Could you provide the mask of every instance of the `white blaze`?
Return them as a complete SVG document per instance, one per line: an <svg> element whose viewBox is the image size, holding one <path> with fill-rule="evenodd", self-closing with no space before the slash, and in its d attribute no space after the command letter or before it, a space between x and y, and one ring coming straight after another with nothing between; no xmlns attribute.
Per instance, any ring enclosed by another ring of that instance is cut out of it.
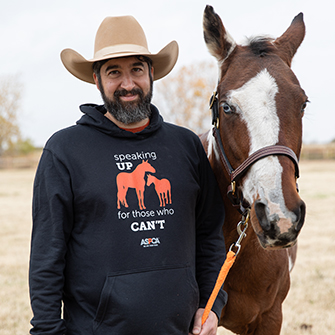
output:
<svg viewBox="0 0 335 335"><path fill-rule="evenodd" d="M276 144L278 142L279 130L279 119L277 115L275 97L278 92L278 88L274 78L264 69L255 77L238 89L230 92L230 98L233 104L237 104L241 111L241 117L246 123L249 131L250 139L250 154L265 146Z"/></svg>
<svg viewBox="0 0 335 335"><path fill-rule="evenodd" d="M248 130L250 141L250 150L249 155L263 147L276 144L279 138L280 122L277 114L275 97L278 92L278 87L275 80L265 68L258 74L238 89L229 91L228 102L237 107L237 112L245 123ZM277 156L269 156L253 164L244 183L243 190L244 197L251 203L259 196L261 200L267 204L270 211L269 215L277 215L282 219L287 218L294 219L295 215L289 212L285 204L282 189L282 167ZM287 221L281 228L283 233L289 225Z"/></svg>

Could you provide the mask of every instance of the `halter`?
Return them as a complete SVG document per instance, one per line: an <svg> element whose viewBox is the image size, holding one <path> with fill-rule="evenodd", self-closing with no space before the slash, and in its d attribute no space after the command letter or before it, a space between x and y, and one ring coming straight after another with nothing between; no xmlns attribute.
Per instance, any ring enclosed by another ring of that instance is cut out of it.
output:
<svg viewBox="0 0 335 335"><path fill-rule="evenodd" d="M246 211L250 210L250 205L243 197L242 191L239 195L236 190L236 184L239 180L249 169L255 162L265 157L273 155L283 155L289 157L295 165L295 175L296 179L299 178L299 166L297 157L293 150L288 147L280 145L274 145L263 147L252 154L240 165L235 169L233 169L228 159L224 150L219 129L219 110L217 92L214 92L210 100L210 108L212 112L213 135L219 150L220 159L230 178L230 184L227 190L227 195L234 207L236 207L242 215L246 215Z"/></svg>

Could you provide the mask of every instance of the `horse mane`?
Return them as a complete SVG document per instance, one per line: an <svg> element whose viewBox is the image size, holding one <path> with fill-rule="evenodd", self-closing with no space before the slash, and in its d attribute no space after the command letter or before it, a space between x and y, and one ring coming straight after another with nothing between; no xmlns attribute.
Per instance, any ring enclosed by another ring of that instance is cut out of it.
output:
<svg viewBox="0 0 335 335"><path fill-rule="evenodd" d="M262 57L266 56L266 55L274 52L275 48L274 44L273 43L274 39L270 37L260 36L256 36L258 37L252 37L247 39L247 41L246 45L252 52L255 56L259 56Z"/></svg>

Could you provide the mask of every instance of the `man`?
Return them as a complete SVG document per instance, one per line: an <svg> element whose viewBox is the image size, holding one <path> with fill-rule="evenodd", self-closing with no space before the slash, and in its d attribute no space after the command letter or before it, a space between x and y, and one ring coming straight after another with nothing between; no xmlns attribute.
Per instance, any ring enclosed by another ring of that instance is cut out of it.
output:
<svg viewBox="0 0 335 335"><path fill-rule="evenodd" d="M221 291L206 322L201 327L201 317L221 266L225 259L225 248L221 229L224 217L223 206L214 176L198 137L188 130L164 122L156 107L151 104L152 82L168 74L176 63L179 47L174 40L157 54L150 54L142 28L132 16L106 18L99 27L96 37L94 59L87 60L71 49L62 50L61 57L66 68L79 79L95 84L100 91L104 102L103 106L87 104L80 107L84 114L75 126L59 131L50 138L44 149L35 178L33 204L33 224L29 280L33 316L31 334L79 335L94 334L132 335L137 334L216 334L218 318L227 298L225 292ZM61 312L62 302L64 306L62 317Z"/></svg>

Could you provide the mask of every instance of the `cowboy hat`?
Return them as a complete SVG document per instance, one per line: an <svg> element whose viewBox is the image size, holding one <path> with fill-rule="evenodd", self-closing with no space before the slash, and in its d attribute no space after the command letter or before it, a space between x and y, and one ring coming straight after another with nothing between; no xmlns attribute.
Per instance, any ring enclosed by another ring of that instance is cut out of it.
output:
<svg viewBox="0 0 335 335"><path fill-rule="evenodd" d="M140 55L149 57L153 61L154 75L154 81L165 76L173 69L178 57L178 45L176 41L172 41L156 54L151 54L148 49L147 42L143 29L134 17L130 16L121 16L119 17L108 17L103 20L96 34L95 42L94 55L93 59L87 60L73 49L64 49L61 53L61 59L66 69L76 77L89 83L94 83L92 66L94 62L108 59L131 56L138 56Z"/></svg>

